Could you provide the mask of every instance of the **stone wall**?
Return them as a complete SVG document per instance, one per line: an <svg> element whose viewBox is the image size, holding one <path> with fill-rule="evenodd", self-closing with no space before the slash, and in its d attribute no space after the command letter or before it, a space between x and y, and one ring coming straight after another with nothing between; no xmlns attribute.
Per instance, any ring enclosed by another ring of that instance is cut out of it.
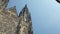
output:
<svg viewBox="0 0 60 34"><path fill-rule="evenodd" d="M18 34L33 34L33 32L32 28L33 30L32 26L31 15L29 12L28 7L27 9L27 5L25 5L25 6L22 10L19 15L19 22L20 20L19 25L20 28Z"/></svg>
<svg viewBox="0 0 60 34"><path fill-rule="evenodd" d="M5 9L9 1L7 0L3 0L5 1L0 0L0 34L33 34L32 27L31 17L27 7L27 5L25 5L25 6L20 13L19 16L17 15L16 6L12 7L8 9ZM1 3L1 1L2 1L2 2ZM2 7L2 5L3 5L3 6Z"/></svg>
<svg viewBox="0 0 60 34"><path fill-rule="evenodd" d="M5 10L1 12L0 13L0 34L15 34L17 25L18 23L18 17L16 13L11 13L17 11L14 9L17 9L13 7L11 8L10 9L5 11ZM12 10L12 8L13 8L13 9Z"/></svg>

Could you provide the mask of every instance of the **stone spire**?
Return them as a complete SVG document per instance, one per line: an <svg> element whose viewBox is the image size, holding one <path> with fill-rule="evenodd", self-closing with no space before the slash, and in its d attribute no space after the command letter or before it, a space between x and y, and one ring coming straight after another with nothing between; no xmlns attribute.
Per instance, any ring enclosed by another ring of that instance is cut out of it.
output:
<svg viewBox="0 0 60 34"><path fill-rule="evenodd" d="M4 11L2 10L5 9L7 7L9 0L0 0L0 11Z"/></svg>
<svg viewBox="0 0 60 34"><path fill-rule="evenodd" d="M32 23L30 14L28 10L27 5L25 5L25 6L22 10L19 15L19 23L17 27L17 29L20 28L18 32L16 33L21 34L33 34L32 27ZM19 27L18 28L18 26L19 26Z"/></svg>
<svg viewBox="0 0 60 34"><path fill-rule="evenodd" d="M25 6L20 13L19 16L30 13L28 11L27 5L25 5Z"/></svg>

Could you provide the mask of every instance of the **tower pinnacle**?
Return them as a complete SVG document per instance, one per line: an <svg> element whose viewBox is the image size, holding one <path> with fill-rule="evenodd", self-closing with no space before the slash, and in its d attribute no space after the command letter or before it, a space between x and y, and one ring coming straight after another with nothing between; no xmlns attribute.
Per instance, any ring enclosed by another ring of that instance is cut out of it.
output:
<svg viewBox="0 0 60 34"><path fill-rule="evenodd" d="M19 24L20 30L19 29L19 34L33 34L32 27L31 17L27 7L27 5L25 5L25 6L22 10L19 15L19 20L20 20Z"/></svg>

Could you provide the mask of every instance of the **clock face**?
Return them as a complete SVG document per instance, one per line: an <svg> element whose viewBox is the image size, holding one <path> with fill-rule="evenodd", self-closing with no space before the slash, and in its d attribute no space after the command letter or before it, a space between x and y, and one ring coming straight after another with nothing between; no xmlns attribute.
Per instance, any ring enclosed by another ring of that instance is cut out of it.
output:
<svg viewBox="0 0 60 34"><path fill-rule="evenodd" d="M60 3L60 0L55 0L59 3Z"/></svg>

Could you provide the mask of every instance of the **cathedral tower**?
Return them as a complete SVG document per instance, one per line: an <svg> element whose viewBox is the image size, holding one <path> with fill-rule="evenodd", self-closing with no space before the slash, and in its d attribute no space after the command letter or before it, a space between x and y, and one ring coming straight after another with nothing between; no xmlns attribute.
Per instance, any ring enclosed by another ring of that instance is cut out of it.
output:
<svg viewBox="0 0 60 34"><path fill-rule="evenodd" d="M19 15L19 23L17 24L19 24L17 28L18 29L20 30L16 32L18 33L16 34L33 34L32 27L31 15L30 14L28 10L27 5L25 5L25 6L22 10Z"/></svg>

